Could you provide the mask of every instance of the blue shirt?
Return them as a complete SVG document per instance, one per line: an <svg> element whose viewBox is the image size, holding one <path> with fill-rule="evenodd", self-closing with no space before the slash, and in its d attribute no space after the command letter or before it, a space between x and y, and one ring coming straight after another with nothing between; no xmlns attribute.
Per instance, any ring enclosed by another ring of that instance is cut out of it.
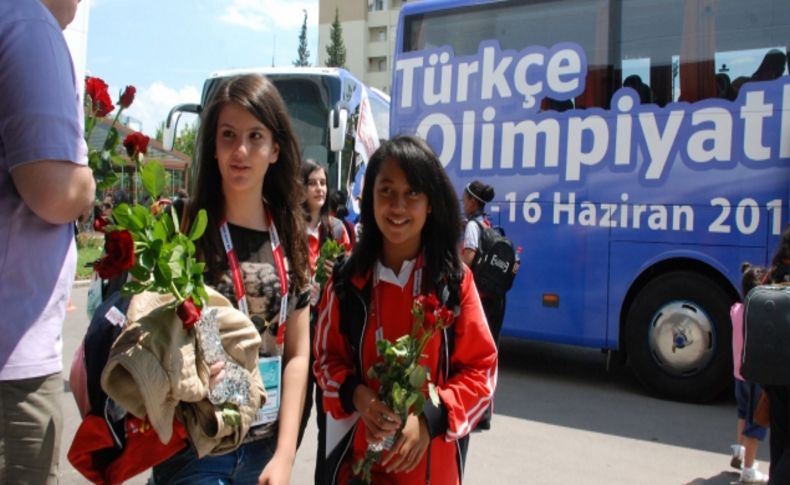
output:
<svg viewBox="0 0 790 485"><path fill-rule="evenodd" d="M1 0L0 5L0 337L0 380L14 380L48 375L62 370L62 326L76 267L76 251L72 224L51 225L34 214L20 197L11 179L11 171L20 165L41 160L62 160L85 165L87 149L83 137L83 115L77 92L71 56L59 25L48 9L38 0Z"/></svg>

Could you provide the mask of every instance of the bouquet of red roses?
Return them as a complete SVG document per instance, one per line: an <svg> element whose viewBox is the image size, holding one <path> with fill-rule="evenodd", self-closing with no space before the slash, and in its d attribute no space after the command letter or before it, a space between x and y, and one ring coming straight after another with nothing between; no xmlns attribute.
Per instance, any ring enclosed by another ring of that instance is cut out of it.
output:
<svg viewBox="0 0 790 485"><path fill-rule="evenodd" d="M364 457L356 462L353 467L353 473L359 477L366 483L371 483L371 472L373 464L378 463L381 459L382 452L392 446L400 434L409 414L421 415L426 401L424 390L427 381L428 396L435 405L439 406L439 397L434 384L430 380L429 369L420 363L425 346L435 333L441 331L452 323L455 314L449 309L441 305L434 293L427 295L420 295L415 299L411 310L413 321L411 332L398 338L394 343L382 338L377 343L379 353L382 357L381 361L375 363L368 371L368 378L380 381L379 398L401 418L401 429L394 435L380 443L369 444Z"/></svg>
<svg viewBox="0 0 790 485"><path fill-rule="evenodd" d="M148 207L135 201L132 205L122 203L115 207L105 225L99 228L105 233L105 249L103 257L94 263L94 269L102 279L114 279L128 271L132 278L123 285L122 292L128 295L151 292L174 296L174 301L170 304L181 321L186 332L194 332L195 342L204 361L210 366L221 365L216 384L212 384L207 397L211 403L220 408L225 422L236 426L240 425L239 407L245 404L250 396L245 370L225 352L217 326L211 320L211 312L201 317L201 309L207 304L209 297L204 281L205 263L197 261L195 243L206 231L207 217L205 209L200 210L186 233L182 233L178 213L168 200L160 198L166 186L166 171L158 160L144 161L150 139L139 131L127 136L122 143L129 158L134 162L144 190L154 202ZM112 165L126 163L116 152L119 137L115 125L122 110L130 106L134 99L135 87L127 86L118 99L119 109L116 113L101 151L92 150L89 155L89 163L97 180L97 187L112 186L117 179ZM86 138L95 126L97 117L107 116L114 108L110 101L106 83L98 78L87 78L86 83Z"/></svg>
<svg viewBox="0 0 790 485"><path fill-rule="evenodd" d="M201 308L208 299L203 280L204 264L196 261L194 243L205 231L207 220L205 211L201 210L187 234L181 233L178 215L174 210L162 210L161 203L155 202L150 208L137 204L120 204L113 209L110 219L105 221L97 228L105 233L105 255L93 265L101 279L113 279L128 271L134 279L124 284L123 291L128 294L136 294L145 291L153 291L164 294L171 294L175 297L178 314L186 327L190 328L199 320ZM120 139L115 127L121 113L133 103L136 92L135 86L128 86L120 93L112 123L101 150L89 150L89 163L99 188L111 187L118 181L113 167L123 165L125 161L116 149ZM135 164L145 191L154 201L158 200L166 185L166 171L157 160L144 161L150 138L138 131L128 135L122 142L128 156ZM85 87L85 134L87 142L99 118L107 117L115 108L108 93L108 85L99 77L87 77Z"/></svg>

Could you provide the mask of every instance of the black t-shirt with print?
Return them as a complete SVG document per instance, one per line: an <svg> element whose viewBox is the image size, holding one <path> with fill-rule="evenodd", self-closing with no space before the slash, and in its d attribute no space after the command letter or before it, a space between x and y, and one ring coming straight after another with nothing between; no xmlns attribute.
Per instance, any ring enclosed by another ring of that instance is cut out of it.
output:
<svg viewBox="0 0 790 485"><path fill-rule="evenodd" d="M250 318L262 336L261 355L272 356L281 354L276 345L276 337L281 297L281 285L274 262L269 232L250 229L228 223L232 241L239 261L250 313ZM226 258L223 258L222 271L218 278L206 282L237 306L232 276ZM286 257L286 265L289 281L288 314L294 310L309 305L309 287L298 289L294 287L292 269Z"/></svg>

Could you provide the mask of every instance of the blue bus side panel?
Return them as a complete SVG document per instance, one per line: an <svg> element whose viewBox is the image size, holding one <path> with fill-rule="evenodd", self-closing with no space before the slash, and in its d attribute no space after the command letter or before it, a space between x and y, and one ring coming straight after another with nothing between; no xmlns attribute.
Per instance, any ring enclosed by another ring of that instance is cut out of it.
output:
<svg viewBox="0 0 790 485"><path fill-rule="evenodd" d="M507 294L507 310L503 333L526 338L536 338L553 342L601 346L606 338L606 328L599 323L606 317L606 273L608 253L608 238L606 229L581 230L577 227L569 226L554 227L553 224L538 223L519 231L516 225L503 224L516 244L522 248L522 264L513 289ZM542 303L544 294L558 295L559 306L547 306ZM550 204L540 203L543 212L550 210Z"/></svg>

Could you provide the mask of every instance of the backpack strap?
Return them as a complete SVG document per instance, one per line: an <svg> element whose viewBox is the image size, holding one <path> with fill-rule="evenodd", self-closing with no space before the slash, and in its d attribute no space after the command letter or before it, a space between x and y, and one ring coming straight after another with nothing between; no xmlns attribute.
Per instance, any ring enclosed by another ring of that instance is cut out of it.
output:
<svg viewBox="0 0 790 485"><path fill-rule="evenodd" d="M362 382L363 371L361 351L363 334L367 319L367 306L372 290L372 282L370 278L361 290L357 289L351 281L352 269L347 259L340 259L333 269L333 287L339 303L340 317L339 331L346 339L352 351L353 360L357 375L348 379L342 384L339 393L343 407L350 415L355 409L351 400L353 387Z"/></svg>
<svg viewBox="0 0 790 485"><path fill-rule="evenodd" d="M438 283L436 289L437 297L440 301L442 305L448 308L452 311L455 318L459 317L460 311L460 291L462 275L454 275ZM450 366L450 356L454 353L455 339L455 333L453 327L453 323L448 328L443 331L443 338L447 345L446 352L443 351L440 356L440 368L444 370L444 375L445 379L449 378L452 373ZM446 348L442 346L443 350Z"/></svg>
<svg viewBox="0 0 790 485"><path fill-rule="evenodd" d="M469 222L474 222L479 228L478 242L478 246L474 257L470 268L474 268L477 264L481 258L483 253L486 227L481 221L476 218L472 218Z"/></svg>
<svg viewBox="0 0 790 485"><path fill-rule="evenodd" d="M458 317L460 310L460 287L462 275L453 275L437 284L435 289L437 297L442 305L452 310L454 317ZM444 405L435 406L431 400L427 400L423 409L430 437L434 438L446 433L449 423L448 411ZM440 344L439 368L446 382L453 373L450 358L454 351L455 341L454 320L450 326L442 330L442 340Z"/></svg>

